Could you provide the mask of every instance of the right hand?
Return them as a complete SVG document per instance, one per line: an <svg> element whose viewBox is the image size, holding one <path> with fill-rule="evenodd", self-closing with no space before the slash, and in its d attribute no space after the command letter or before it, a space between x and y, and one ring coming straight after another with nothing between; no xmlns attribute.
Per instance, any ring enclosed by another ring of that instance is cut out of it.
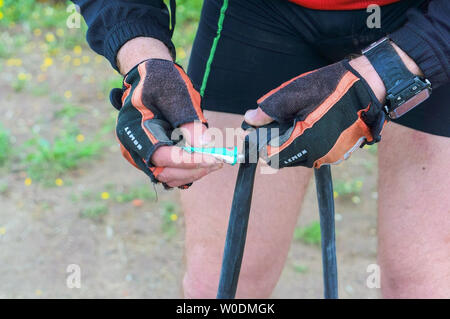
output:
<svg viewBox="0 0 450 319"><path fill-rule="evenodd" d="M200 106L201 97L194 88L189 78L180 66L168 60L158 59L149 59L139 64L129 71L123 80L123 89L112 89L111 94L111 103L120 110L116 128L116 134L121 146L122 155L133 165L148 175L154 183L162 182L166 188L174 187L187 188L194 181L217 169L221 168L223 163L210 156L199 157L184 151L180 148L175 146L170 136L174 128L180 128L187 143L198 148L210 141L204 139L207 124Z"/></svg>

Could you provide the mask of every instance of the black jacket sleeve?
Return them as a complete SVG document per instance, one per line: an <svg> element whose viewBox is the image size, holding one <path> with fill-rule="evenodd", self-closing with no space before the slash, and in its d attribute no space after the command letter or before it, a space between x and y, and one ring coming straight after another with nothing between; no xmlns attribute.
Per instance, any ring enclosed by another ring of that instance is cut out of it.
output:
<svg viewBox="0 0 450 319"><path fill-rule="evenodd" d="M71 0L81 8L81 13L88 25L87 40L92 49L99 54L105 56L117 71L116 56L121 46L131 39L141 36L156 38L163 42L169 49L175 59L175 49L171 40L175 18L175 1L171 0L172 26L170 26L170 17L169 12L162 0Z"/></svg>
<svg viewBox="0 0 450 319"><path fill-rule="evenodd" d="M411 9L407 12L408 22L401 28L390 34L390 38L416 62L424 73L425 77L429 79L434 89L450 81L450 0L433 0L428 3L427 9L423 12L417 9Z"/></svg>

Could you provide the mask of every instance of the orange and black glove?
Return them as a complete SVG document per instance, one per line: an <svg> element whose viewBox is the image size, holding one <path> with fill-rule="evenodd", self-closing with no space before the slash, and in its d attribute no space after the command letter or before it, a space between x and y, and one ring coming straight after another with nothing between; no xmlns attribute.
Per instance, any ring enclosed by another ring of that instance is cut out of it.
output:
<svg viewBox="0 0 450 319"><path fill-rule="evenodd" d="M194 89L192 84L182 67L168 60L156 59L149 59L134 67L124 78L122 89L112 89L110 96L111 102L119 111L116 128L116 134L120 144L123 156L133 165L148 175L153 183L158 183L157 178L164 168L154 166L152 162L152 156L159 147L166 145L175 145L170 136L173 130L183 124L198 121L207 124L200 107L201 99L199 93Z"/></svg>
<svg viewBox="0 0 450 319"><path fill-rule="evenodd" d="M301 75L284 83L258 100L258 107L279 124L279 132L269 134L257 132L267 128L263 127L250 134L250 141L255 141L254 135L266 140L258 141L259 156L266 160L272 167L280 168L294 166L319 167L324 164L334 164L348 158L353 151L364 144L371 144L377 142L381 139L380 133L387 119L380 103L366 81L345 60Z"/></svg>

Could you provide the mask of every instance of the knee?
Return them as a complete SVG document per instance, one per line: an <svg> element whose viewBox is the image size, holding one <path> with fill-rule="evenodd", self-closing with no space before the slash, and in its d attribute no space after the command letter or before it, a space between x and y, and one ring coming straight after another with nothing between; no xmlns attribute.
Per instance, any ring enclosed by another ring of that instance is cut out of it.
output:
<svg viewBox="0 0 450 319"><path fill-rule="evenodd" d="M184 276L182 284L184 297L188 299L212 299L216 297L217 290L218 286L218 278L213 278L210 276L198 274L193 274L186 272Z"/></svg>
<svg viewBox="0 0 450 319"><path fill-rule="evenodd" d="M276 284L281 272L273 270L279 267L262 267L255 263L246 263L244 260L240 274L237 289L236 298L255 298L260 299L269 298ZM189 265L182 282L184 297L190 299L207 299L216 298L220 275L220 266L209 268L199 261L196 265Z"/></svg>
<svg viewBox="0 0 450 319"><path fill-rule="evenodd" d="M449 298L450 290L447 285L443 284L442 281L446 281L450 278L439 278L425 270L427 269L412 269L409 267L405 267L401 269L387 266L389 267L382 267L381 287L381 291L383 298L401 299L410 298L418 299L433 298Z"/></svg>
<svg viewBox="0 0 450 319"><path fill-rule="evenodd" d="M399 278L391 277L383 280L382 281L381 291L383 298L394 299L416 299L433 298L437 298L436 294L431 285L430 285L425 282L414 280L407 280Z"/></svg>
<svg viewBox="0 0 450 319"><path fill-rule="evenodd" d="M220 254L214 255L208 250L198 248L190 250L190 252L187 256L186 270L182 282L184 297L188 299L208 299L215 298L218 286L220 271Z"/></svg>

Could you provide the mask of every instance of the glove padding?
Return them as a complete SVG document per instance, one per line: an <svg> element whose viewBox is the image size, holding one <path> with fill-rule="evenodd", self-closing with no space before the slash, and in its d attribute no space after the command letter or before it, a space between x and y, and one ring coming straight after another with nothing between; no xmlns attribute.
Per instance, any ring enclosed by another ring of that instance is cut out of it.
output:
<svg viewBox="0 0 450 319"><path fill-rule="evenodd" d="M284 83L258 100L259 107L279 124L279 131L269 134L258 132L251 133L249 137L250 142L259 139L257 148L260 156L264 159L273 167L278 168L296 166L302 166L319 168L323 164L336 164L349 157L353 151L364 144L373 144L381 139L381 131L387 120L380 103L366 81L345 60L320 69L305 73Z"/></svg>
<svg viewBox="0 0 450 319"><path fill-rule="evenodd" d="M200 107L201 99L199 93L194 89L192 84L182 67L168 60L151 59L143 62L132 69L124 78L122 89L112 89L110 96L111 103L119 110L116 128L116 135L119 141L123 156L134 166L146 173L154 183L158 183L157 177L162 171L164 167L155 167L151 161L153 153L161 146L170 146L176 144L170 138L172 130L182 124L197 121L207 124ZM180 188L187 188L188 184Z"/></svg>

